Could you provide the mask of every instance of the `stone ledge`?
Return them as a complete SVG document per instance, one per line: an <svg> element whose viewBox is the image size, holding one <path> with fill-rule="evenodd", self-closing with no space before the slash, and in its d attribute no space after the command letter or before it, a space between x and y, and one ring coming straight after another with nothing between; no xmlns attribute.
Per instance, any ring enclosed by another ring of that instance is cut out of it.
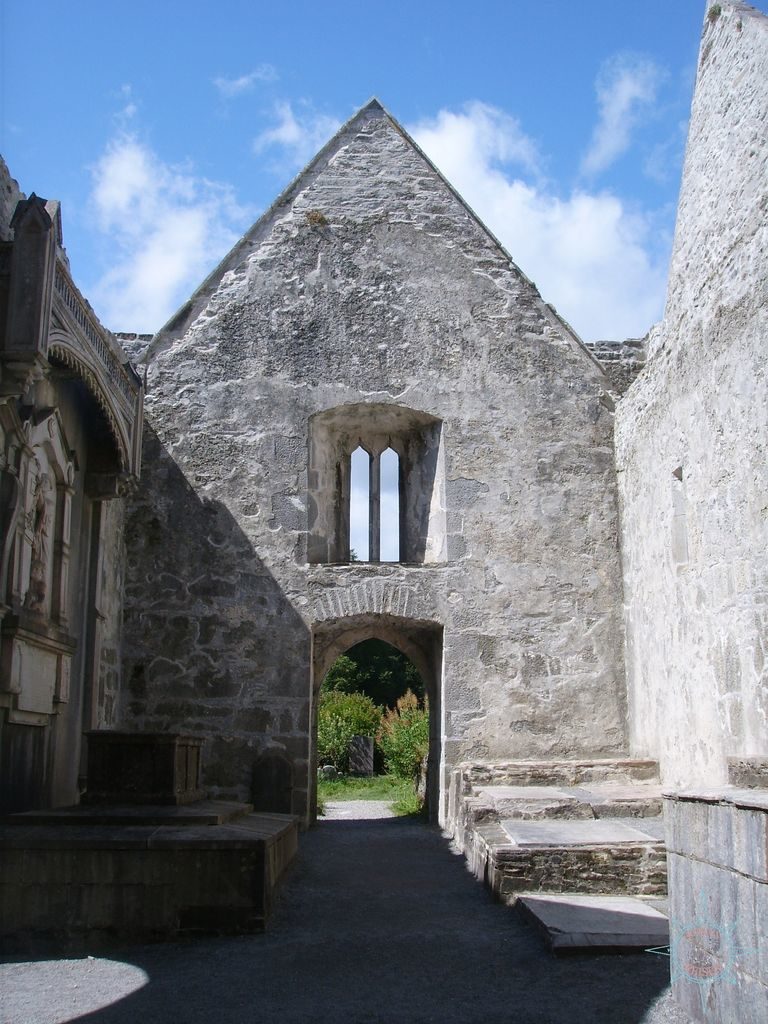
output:
<svg viewBox="0 0 768 1024"><path fill-rule="evenodd" d="M68 850L85 849L98 850L188 848L201 849L248 848L279 839L283 832L296 827L298 819L290 815L275 815L265 816L254 814L241 818L236 822L213 826L208 824L176 826L172 825L136 826L113 824L82 825L78 823L0 826L0 850Z"/></svg>
<svg viewBox="0 0 768 1024"><path fill-rule="evenodd" d="M492 762L466 761L458 763L454 769L460 773L462 785L467 793L469 787L482 787L504 785L582 786L613 782L630 784L644 782L659 782L659 765L655 760L617 757L613 758L585 758L573 760L546 760L542 759Z"/></svg>
<svg viewBox="0 0 768 1024"><path fill-rule="evenodd" d="M768 790L742 788L726 785L719 787L670 791L665 791L662 795L665 800L681 802L701 802L711 804L726 804L745 809L768 811Z"/></svg>
<svg viewBox="0 0 768 1024"><path fill-rule="evenodd" d="M100 825L108 826L219 825L253 811L253 805L231 801L205 800L193 804L179 805L136 805L132 804L98 805L79 805L55 809L35 810L9 815L0 820L0 824L17 827L44 825L88 827Z"/></svg>

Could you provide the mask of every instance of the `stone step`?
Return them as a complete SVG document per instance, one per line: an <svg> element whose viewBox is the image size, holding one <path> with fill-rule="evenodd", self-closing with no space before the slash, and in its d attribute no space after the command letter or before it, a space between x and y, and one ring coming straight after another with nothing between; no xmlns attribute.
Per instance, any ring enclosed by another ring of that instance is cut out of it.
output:
<svg viewBox="0 0 768 1024"><path fill-rule="evenodd" d="M512 819L477 825L466 833L465 850L471 869L478 878L486 882L497 896L513 901L523 892L570 892L584 894L663 896L666 892L666 856L662 818L645 818L630 825L626 819L601 818L589 820L524 821Z"/></svg>
<svg viewBox="0 0 768 1024"><path fill-rule="evenodd" d="M651 783L597 783L591 787L519 786L504 785L479 787L464 800L464 827L471 827L476 824L507 819L533 820L554 819L637 818L661 816L663 806L661 786Z"/></svg>
<svg viewBox="0 0 768 1024"><path fill-rule="evenodd" d="M645 759L615 758L608 759L552 760L527 760L486 763L480 762L466 762L459 766L463 781L465 794L478 787L503 785L512 786L590 786L603 783L630 784L640 782L659 783L659 767L657 761Z"/></svg>
<svg viewBox="0 0 768 1024"><path fill-rule="evenodd" d="M520 893L515 904L522 916L541 931L549 947L556 952L574 951L580 949L627 950L669 946L669 920L657 901L628 896L608 895Z"/></svg>

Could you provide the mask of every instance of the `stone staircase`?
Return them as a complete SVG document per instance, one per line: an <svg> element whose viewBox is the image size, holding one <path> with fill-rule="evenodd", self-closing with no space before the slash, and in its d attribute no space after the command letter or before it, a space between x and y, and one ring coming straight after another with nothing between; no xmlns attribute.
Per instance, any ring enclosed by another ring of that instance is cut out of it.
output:
<svg viewBox="0 0 768 1024"><path fill-rule="evenodd" d="M667 931L662 901L666 894L666 858L661 793L656 762L644 760L613 759L569 761L524 761L489 764L465 763L457 767L452 779L449 807L455 838L476 877L485 882L499 898L518 907L543 927L552 947L611 946L622 948L665 944ZM558 921L554 927L543 922L542 914Z"/></svg>

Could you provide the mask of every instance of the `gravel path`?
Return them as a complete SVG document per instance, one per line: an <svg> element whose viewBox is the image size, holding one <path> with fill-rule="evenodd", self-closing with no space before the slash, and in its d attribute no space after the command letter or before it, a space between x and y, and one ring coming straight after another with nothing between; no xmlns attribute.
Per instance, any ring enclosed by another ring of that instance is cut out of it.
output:
<svg viewBox="0 0 768 1024"><path fill-rule="evenodd" d="M375 820L395 817L390 801L330 801L326 803L323 820L327 821L334 820Z"/></svg>
<svg viewBox="0 0 768 1024"><path fill-rule="evenodd" d="M265 935L129 948L100 958L0 964L0 1023L12 1024L213 1024L506 1024L689 1024L689 1019L673 1005L667 989L669 960L655 955L551 957L535 934L473 879L437 829L391 817L387 806L368 802L357 811L366 817L350 818L354 805L331 803L328 816L301 839L299 859L286 882L269 932Z"/></svg>

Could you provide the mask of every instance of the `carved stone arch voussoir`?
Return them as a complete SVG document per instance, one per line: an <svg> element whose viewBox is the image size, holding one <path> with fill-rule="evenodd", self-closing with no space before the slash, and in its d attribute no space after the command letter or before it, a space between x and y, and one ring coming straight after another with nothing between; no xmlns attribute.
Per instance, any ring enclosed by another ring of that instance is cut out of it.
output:
<svg viewBox="0 0 768 1024"><path fill-rule="evenodd" d="M367 581L345 588L338 587L327 593L318 601L313 618L315 625L319 625L325 621L364 615L387 615L414 621L437 621L436 610L428 606L423 597L410 588L399 584L389 584L385 581Z"/></svg>
<svg viewBox="0 0 768 1024"><path fill-rule="evenodd" d="M442 629L439 612L411 588L397 583L390 585L384 580L362 582L347 588L337 588L324 596L315 609L312 625L315 649L315 685L319 685L336 656L353 644L369 638L378 638L391 644L412 660L426 681L434 674L428 664L422 645L413 641L420 634Z"/></svg>
<svg viewBox="0 0 768 1024"><path fill-rule="evenodd" d="M66 336L57 333L51 336L49 347L49 355L59 360L76 373L84 383L99 405L105 415L115 442L119 458L121 472L128 472L130 468L130 446L121 425L118 417L98 376L87 364L66 342Z"/></svg>

